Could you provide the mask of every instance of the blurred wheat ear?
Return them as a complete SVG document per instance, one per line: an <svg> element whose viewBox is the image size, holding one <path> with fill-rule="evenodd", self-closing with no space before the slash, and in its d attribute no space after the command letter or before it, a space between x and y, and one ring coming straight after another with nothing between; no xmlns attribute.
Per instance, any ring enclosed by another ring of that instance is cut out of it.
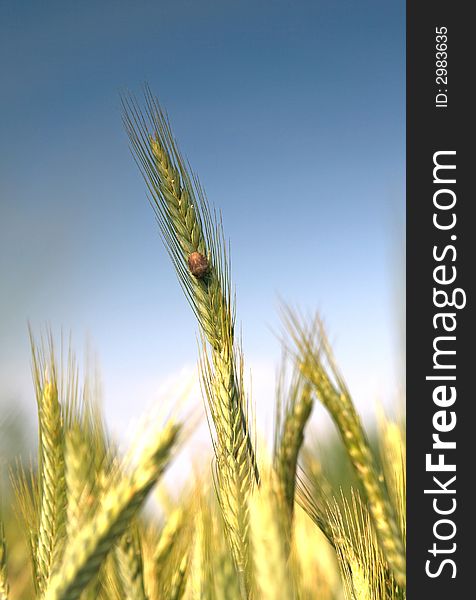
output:
<svg viewBox="0 0 476 600"><path fill-rule="evenodd" d="M295 361L302 374L313 387L317 396L329 412L339 431L348 454L368 501L371 518L382 551L397 581L401 586L405 586L406 574L405 553L403 539L404 534L401 530L392 504L389 497L384 477L379 470L359 416L356 411L350 394L341 375L338 370L320 319L316 318L308 322L290 309L285 307L283 315L286 328L294 345Z"/></svg>
<svg viewBox="0 0 476 600"><path fill-rule="evenodd" d="M142 555L132 520L142 506L149 491L165 470L182 435L183 427L171 419L142 452L132 474L129 466L118 458L114 448L107 439L100 414L91 397L90 382L86 379L83 386L79 386L78 371L72 352L58 365L51 333L45 343L38 345L32 340L33 373L38 407L39 435L39 457L37 473L20 470L14 480L19 516L28 535L36 597L51 600L95 600L100 597L114 599L115 579L122 587L118 597L139 599L143 584ZM0 525L0 592L7 599L6 562L3 530ZM109 575L117 553L117 577ZM104 597L104 582L111 582Z"/></svg>

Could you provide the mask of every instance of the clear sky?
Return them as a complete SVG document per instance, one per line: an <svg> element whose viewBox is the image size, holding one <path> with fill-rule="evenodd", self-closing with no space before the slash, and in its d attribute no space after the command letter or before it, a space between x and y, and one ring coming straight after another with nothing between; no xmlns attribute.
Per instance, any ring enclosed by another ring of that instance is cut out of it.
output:
<svg viewBox="0 0 476 600"><path fill-rule="evenodd" d="M253 398L263 416L269 407L280 350L273 330L279 329L279 297L308 310L319 309L324 317L341 366L361 409L371 408L377 398L394 398L398 359L398 265L403 262L404 180L404 2L371 0L273 0L84 1L0 2L0 401L20 402L34 415L29 369L27 320L38 333L48 322L55 332L71 330L79 351L90 338L102 368L106 412L112 427L120 430L153 401L163 381L173 381L196 362L196 325L162 245L138 170L130 155L120 116L120 93L129 89L138 94L146 81L168 111L181 148L199 174L211 202L222 210L226 234L231 239L234 276L247 365L254 371Z"/></svg>

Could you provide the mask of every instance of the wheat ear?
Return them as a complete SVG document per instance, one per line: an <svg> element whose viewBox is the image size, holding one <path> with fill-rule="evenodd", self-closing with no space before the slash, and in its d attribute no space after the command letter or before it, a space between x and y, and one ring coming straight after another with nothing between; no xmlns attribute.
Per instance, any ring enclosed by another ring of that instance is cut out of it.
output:
<svg viewBox="0 0 476 600"><path fill-rule="evenodd" d="M67 496L67 513L66 530L68 539L73 539L87 519L93 507L93 499L95 474L94 469L94 453L88 445L84 433L78 425L65 433L65 472Z"/></svg>
<svg viewBox="0 0 476 600"><path fill-rule="evenodd" d="M184 527L185 516L184 507L180 504L170 515L165 524L162 530L154 552L154 562L156 566L157 574L159 578L165 562Z"/></svg>
<svg viewBox="0 0 476 600"><path fill-rule="evenodd" d="M227 394L226 403L235 406L239 413L255 475L259 480L252 443L249 436L245 408L240 404L242 397L236 377L237 365L234 330L235 326L235 312L230 277L230 266L221 223L212 212L198 178L191 174L175 142L168 119L148 89L146 93L147 112L145 117L133 100L124 101L124 123L130 142L150 193L152 206L155 212L165 244L176 270L181 285L210 347L213 352L213 362L223 382Z"/></svg>
<svg viewBox="0 0 476 600"><path fill-rule="evenodd" d="M62 530L64 525L65 507L64 442L61 409L58 397L58 391L53 356L49 366L50 372L45 367L45 374L41 373L40 360L34 349L33 353L35 381L37 389L38 411L39 418L40 468L39 486L40 508L38 535L36 547L36 574L38 579L37 584L40 592L44 591L51 574L55 556L58 551L62 536Z"/></svg>
<svg viewBox="0 0 476 600"><path fill-rule="evenodd" d="M277 395L277 408L275 426L274 459L274 464L276 472L283 488L284 498L288 513L292 519L296 484L296 472L299 453L304 440L304 430L312 411L313 404L312 391L310 385L304 381L300 373L295 373L289 385L289 389L285 390L285 371L283 366L278 382Z"/></svg>
<svg viewBox="0 0 476 600"><path fill-rule="evenodd" d="M368 509L363 503L358 492L352 489L350 501L341 494L339 502L336 498L328 505L328 515L335 541L335 546L343 579L345 595L348 600L379 600L385 598L389 600L395 598L395 592L393 578L389 577L387 567L376 539Z"/></svg>
<svg viewBox="0 0 476 600"><path fill-rule="evenodd" d="M82 527L88 520L95 509L98 496L98 491L96 487L95 459L97 452L97 445L93 445L93 440L84 427L82 429L77 421L71 424L71 428L65 434L65 471L67 502L66 536L68 540L73 540ZM99 584L98 577L94 577L83 593L82 600L95 600L98 594Z"/></svg>
<svg viewBox="0 0 476 600"><path fill-rule="evenodd" d="M221 225L212 214L202 189L196 177L190 175L171 132L169 122L150 92L146 92L147 120L133 101L124 101L124 122L133 149L146 181L163 238L177 272L179 280L200 325L204 338L202 353L202 377L210 412L216 435L214 440L221 505L235 561L240 572L245 572L248 553L247 542L248 530L246 501L254 480L259 480L254 451L249 432L246 404L240 378L241 354L234 336L235 318L229 271L229 265Z"/></svg>
<svg viewBox="0 0 476 600"><path fill-rule="evenodd" d="M124 533L130 522L143 503L148 493L165 469L169 461L172 449L180 431L180 426L169 421L153 446L146 451L135 472L129 476L123 478L104 494L96 513L88 523L83 526L75 538L69 542L59 569L55 573L45 593L45 600L77 600L82 591L99 569L101 564L114 543Z"/></svg>
<svg viewBox="0 0 476 600"><path fill-rule="evenodd" d="M285 313L285 322L296 347L296 359L301 372L313 386L319 399L329 411L340 433L348 454L367 497L373 524L384 555L398 583L404 587L406 578L405 553L400 531L383 479L377 468L375 460L358 414L355 410L350 394L337 368L320 320L316 319L309 325L303 324L297 316L289 310Z"/></svg>

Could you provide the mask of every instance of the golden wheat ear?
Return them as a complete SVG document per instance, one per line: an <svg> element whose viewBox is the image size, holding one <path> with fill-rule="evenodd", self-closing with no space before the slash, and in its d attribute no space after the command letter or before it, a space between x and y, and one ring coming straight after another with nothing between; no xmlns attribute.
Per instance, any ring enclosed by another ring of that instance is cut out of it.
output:
<svg viewBox="0 0 476 600"><path fill-rule="evenodd" d="M98 572L101 565L116 541L124 534L132 519L143 504L150 490L162 474L169 463L172 451L176 444L181 428L177 423L169 422L151 445L143 453L135 471L129 475L120 478L118 482L105 491L93 516L81 529L73 540L70 540L65 550L61 564L52 577L44 596L45 600L77 600L86 586Z"/></svg>
<svg viewBox="0 0 476 600"><path fill-rule="evenodd" d="M312 386L318 398L329 412L340 433L343 442L368 501L372 521L384 556L398 583L404 587L406 578L406 565L404 545L393 507L389 499L384 477L379 470L359 416L356 411L350 394L337 367L321 321L318 317L308 322L288 308L284 310L284 321L294 345L294 352L296 363L302 374Z"/></svg>
<svg viewBox="0 0 476 600"><path fill-rule="evenodd" d="M64 415L60 400L57 361L54 348L53 337L50 332L47 339L37 346L30 335L32 352L33 374L38 410L39 433L38 482L39 513L34 553L36 584L40 593L44 593L58 556L61 552L64 533L66 514L65 466L64 459Z"/></svg>

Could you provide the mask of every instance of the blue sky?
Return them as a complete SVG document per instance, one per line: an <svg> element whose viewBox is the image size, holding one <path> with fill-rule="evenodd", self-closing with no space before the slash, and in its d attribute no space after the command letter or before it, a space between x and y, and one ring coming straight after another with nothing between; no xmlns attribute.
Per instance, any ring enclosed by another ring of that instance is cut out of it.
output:
<svg viewBox="0 0 476 600"><path fill-rule="evenodd" d="M0 63L2 78L0 101L0 401L19 401L34 414L29 375L27 320L38 333L48 322L56 332L71 330L79 350L89 338L101 361L107 418L118 430L153 401L161 382L194 367L196 359L196 326L161 243L140 175L130 155L120 116L120 93L129 90L139 94L145 80L168 111L181 148L199 174L211 202L222 210L226 233L232 244L233 271L246 356L255 376L254 401L268 408L280 349L273 331L279 328L279 297L308 310L319 309L324 317L340 363L360 408L370 410L377 397L394 397L398 346L398 265L402 262L404 209L404 3L371 1L232 1L223 0L160 2L103 0L99 2L0 2Z"/></svg>

